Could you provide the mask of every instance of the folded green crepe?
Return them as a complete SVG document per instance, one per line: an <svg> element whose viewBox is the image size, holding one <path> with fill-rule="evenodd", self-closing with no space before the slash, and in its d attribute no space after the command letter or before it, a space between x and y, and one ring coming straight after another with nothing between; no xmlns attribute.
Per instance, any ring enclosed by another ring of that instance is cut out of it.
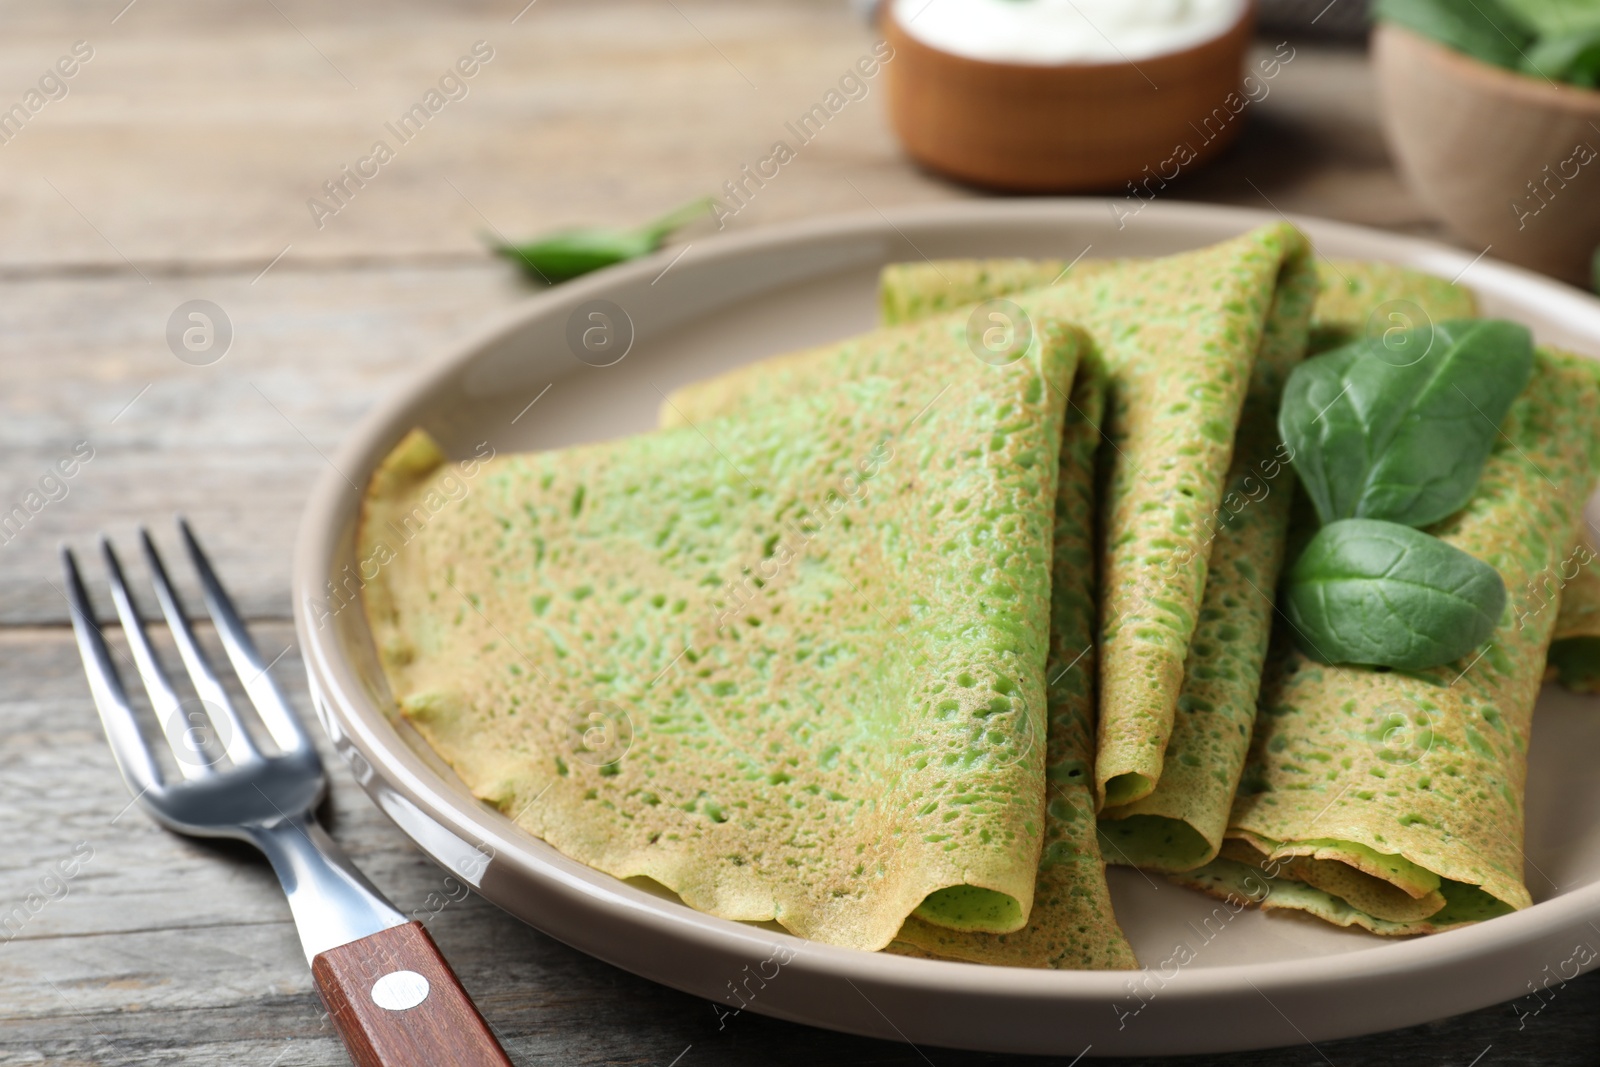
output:
<svg viewBox="0 0 1600 1067"><path fill-rule="evenodd" d="M1337 261L1321 266L1322 289L1312 327L1312 351L1322 351L1358 337L1366 330L1416 325L1417 311L1432 322L1478 315L1477 300L1468 289L1425 274L1389 264ZM1551 672L1564 687L1580 692L1600 692L1600 567L1590 560L1594 552L1586 523L1582 523L1570 556L1562 561L1559 580L1548 576L1523 595L1524 610L1545 610L1546 605L1559 603L1559 615L1549 654ZM1600 363L1592 361L1585 366L1600 375ZM1593 460L1600 471L1599 454Z"/></svg>
<svg viewBox="0 0 1600 1067"><path fill-rule="evenodd" d="M1045 827L1032 912L1024 929L1005 934L950 930L913 915L898 934L893 950L988 964L1066 969L1134 969L1138 963L1114 915L1105 878L1105 865L1094 834L1094 794L1090 783L1094 738L1093 702L1095 599L1093 534L1094 522L1094 458L1100 439L1105 392L1103 376L1092 359L1083 361L1073 386L1063 436L1054 529L1049 657L1045 669L1048 716L1045 740Z"/></svg>
<svg viewBox="0 0 1600 1067"><path fill-rule="evenodd" d="M1173 880L1219 894L1258 900L1265 907L1303 909L1335 923L1391 934L1433 932L1525 907L1531 902L1522 880L1523 798L1528 737L1556 613L1520 619L1513 601L1486 648L1461 662L1417 673L1325 666L1302 656L1289 641L1275 641L1246 773L1234 809L1224 858ZM1586 442L1595 431L1600 391L1576 358L1541 348L1532 382L1511 409L1473 497L1464 509L1430 529L1445 541L1495 566L1512 592L1563 560L1590 480Z"/></svg>
<svg viewBox="0 0 1600 1067"><path fill-rule="evenodd" d="M1195 635L1190 646L1165 767L1155 791L1137 802L1103 810L1098 828L1107 852L1115 861L1158 870L1179 871L1195 868L1217 857L1251 737L1262 670L1273 625L1275 595L1295 492L1295 480L1277 431L1276 414L1284 381L1305 353L1313 304L1318 294L1317 274L1306 270L1284 277L1277 290L1239 424L1223 502L1206 524L1212 538L1208 574Z"/></svg>
<svg viewBox="0 0 1600 1067"><path fill-rule="evenodd" d="M1394 328L1402 330L1432 322L1478 315L1477 299L1471 290L1440 278L1394 264L1369 261L1323 260L1318 263L1320 291L1313 316L1309 351L1318 354L1365 336Z"/></svg>
<svg viewBox="0 0 1600 1067"><path fill-rule="evenodd" d="M1193 868L1213 858L1219 848L1248 743L1272 615L1272 601L1295 484L1278 447L1274 415L1283 380L1303 354L1318 275L1299 262L1294 269L1284 270L1274 291L1219 506L1202 520L1202 544L1166 558L1165 570L1175 573L1198 553L1209 556L1208 575L1158 784L1148 796L1101 812L1103 853L1113 862L1173 870ZM1087 260L1068 267L1064 261L988 260L902 266L887 270L881 298L887 315L910 314L957 299L975 302L1066 279L1111 276L1125 264ZM1338 275L1324 267L1323 279Z"/></svg>
<svg viewBox="0 0 1600 1067"><path fill-rule="evenodd" d="M890 950L902 953L1001 965L1071 969L1129 969L1138 966L1114 915L1094 831L1095 796L1090 782L1093 758L1094 598L1094 457L1100 441L1106 383L1097 358L1082 359L1070 393L1060 453L1052 554L1050 650L1044 673L1047 686L1047 724L1039 746L1045 753L1044 837L1032 911L1024 929L1004 934L952 929L924 907L906 921ZM841 362L830 349L757 365L758 369L683 390L663 407L663 423L681 423L690 409L698 419L734 413L755 418L771 393L754 391L778 362L793 389L830 392L837 383L865 370L859 363ZM930 317L937 308L885 309L887 326Z"/></svg>
<svg viewBox="0 0 1600 1067"><path fill-rule="evenodd" d="M1043 835L1045 688L1053 514L1065 403L1082 339L1041 315L1028 352L1005 367L978 363L965 345L963 316L876 332L829 349L839 364L894 372L861 374L747 418L716 419L612 442L453 465L420 433L403 441L371 481L359 534L366 608L397 707L473 791L569 856L619 877L648 876L708 913L739 920L775 920L801 936L869 950L885 947L915 908L948 927L1001 931L1020 929L1030 912Z"/></svg>
<svg viewBox="0 0 1600 1067"><path fill-rule="evenodd" d="M1141 801L1102 812L1100 827L1109 857L1158 871L1184 871L1213 860L1220 851L1252 734L1261 679L1273 625L1275 596L1296 485L1277 431L1276 418L1282 383L1307 347L1307 317L1310 321L1311 353L1339 346L1371 330L1418 318L1437 320L1473 314L1475 303L1470 292L1439 279L1388 264L1318 260L1314 288L1304 276L1280 285L1240 425L1226 494L1217 525L1199 626L1190 649L1165 771L1155 792Z"/></svg>
<svg viewBox="0 0 1600 1067"><path fill-rule="evenodd" d="M1093 337L1107 368L1110 384L1105 460L1109 469L1103 514L1098 737L1095 773L1096 793L1108 808L1128 804L1152 793L1163 775L1190 644L1199 617L1216 517L1220 514L1240 411L1275 293L1282 287L1311 287L1310 252L1302 234L1281 223L1207 249L1161 259L1087 262L1004 260L907 264L885 270L881 297L886 313L903 315L967 305L1010 286L1044 282L1046 287L1009 295L1027 315L1048 311L1080 325Z"/></svg>
<svg viewBox="0 0 1600 1067"><path fill-rule="evenodd" d="M1315 293L1305 279L1280 286L1240 425L1229 481L1214 542L1199 626L1190 650L1165 772L1154 794L1138 802L1103 812L1100 827L1110 857L1143 867L1169 871L1190 870L1214 859L1221 849L1252 734L1261 679L1273 625L1275 596L1296 485L1277 431L1276 414L1283 381L1306 349L1307 303L1316 299L1310 310L1310 355L1346 343L1371 330L1474 315L1476 302L1469 290L1418 272L1384 263L1318 260Z"/></svg>

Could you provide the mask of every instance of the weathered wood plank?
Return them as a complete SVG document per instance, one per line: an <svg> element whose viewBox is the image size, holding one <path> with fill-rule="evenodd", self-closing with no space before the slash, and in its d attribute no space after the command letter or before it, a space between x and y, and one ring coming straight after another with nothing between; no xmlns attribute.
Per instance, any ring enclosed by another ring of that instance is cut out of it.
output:
<svg viewBox="0 0 1600 1067"><path fill-rule="evenodd" d="M212 547L247 613L287 616L290 545L305 492L358 418L384 393L478 327L486 316L524 297L528 291L505 267L487 264L469 267L302 271L280 267L254 283L248 274L155 278L151 284L129 275L0 283L0 327L11 348L0 429L0 520L22 506L24 519L0 528L0 623L66 622L54 547L61 539L92 550L94 533L104 528L126 539L137 522L155 523L158 535L170 534L169 515L186 510ZM233 348L212 366L192 366L174 357L164 336L168 317L179 304L196 297L215 301L233 321ZM52 492L40 483L82 441L93 454Z"/></svg>

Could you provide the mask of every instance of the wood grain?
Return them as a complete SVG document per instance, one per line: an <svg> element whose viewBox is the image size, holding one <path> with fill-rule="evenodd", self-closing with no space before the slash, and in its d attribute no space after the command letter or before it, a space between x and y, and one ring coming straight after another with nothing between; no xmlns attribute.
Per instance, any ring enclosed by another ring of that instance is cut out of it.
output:
<svg viewBox="0 0 1600 1067"><path fill-rule="evenodd" d="M0 1064L336 1065L349 1060L318 999L280 891L265 864L245 848L186 840L159 830L130 803L100 736L56 586L55 541L85 546L103 528L125 540L139 521L168 538L172 511L188 512L241 603L287 694L310 716L287 615L288 556L302 498L352 424L403 376L530 291L482 252L476 234L491 225L517 235L560 223L638 220L717 186L763 155L792 114L811 105L872 40L839 0L561 0L319 5L306 1L73 0L47 5L0 1L0 105L18 99L75 40L92 41L95 58L0 151L0 512L20 500L77 440L92 442L95 457L0 552L0 917L23 905L26 921L0 935ZM435 939L515 1063L982 1065L999 1058L854 1039L746 1014L720 1020L711 1006L589 959L492 908L426 860L361 794L325 749L333 780L327 825L366 874ZM1292 42L1295 53L1231 151L1162 195L1303 212L1439 237L1444 232L1403 188L1384 151L1369 69L1360 50ZM1160 1061L1192 1066L1304 1064L1585 1064L1600 1045L1600 977L1563 985L1534 1018L1503 1006L1391 1035L1277 1052ZM734 229L832 211L865 211L975 195L910 167L888 135L878 90L843 113L728 225ZM455 102L320 231L304 201L479 38L497 49L464 100ZM209 368L179 363L163 338L172 309L194 297L217 301L237 326L233 349ZM52 869L88 849L93 854L34 912L25 904Z"/></svg>

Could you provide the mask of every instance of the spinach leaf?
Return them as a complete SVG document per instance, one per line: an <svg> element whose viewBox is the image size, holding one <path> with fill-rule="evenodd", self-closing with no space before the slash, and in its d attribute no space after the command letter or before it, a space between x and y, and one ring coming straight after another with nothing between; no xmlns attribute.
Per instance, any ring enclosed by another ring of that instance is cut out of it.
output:
<svg viewBox="0 0 1600 1067"><path fill-rule="evenodd" d="M641 257L657 250L671 233L712 209L713 200L706 198L690 203L638 228L589 227L559 231L523 244L490 243L496 253L519 264L529 276L548 284L558 283L614 264Z"/></svg>
<svg viewBox="0 0 1600 1067"><path fill-rule="evenodd" d="M1541 37L1556 36L1600 27L1600 5L1596 5L1593 0L1500 0L1502 6Z"/></svg>
<svg viewBox="0 0 1600 1067"><path fill-rule="evenodd" d="M1600 26L1588 30L1541 38L1526 54L1519 67L1523 72L1582 87L1594 88L1600 85Z"/></svg>
<svg viewBox="0 0 1600 1067"><path fill-rule="evenodd" d="M1288 573L1283 608L1305 653L1323 662L1369 665L1418 670L1454 661L1478 648L1493 633L1506 607L1507 595L1502 578L1493 567L1431 535L1394 523L1352 518L1327 525L1308 544Z"/></svg>
<svg viewBox="0 0 1600 1067"><path fill-rule="evenodd" d="M1279 430L1292 451L1294 465L1324 524L1347 517L1381 519L1422 527L1450 515L1469 500L1507 410L1532 376L1532 336L1525 327L1505 320L1470 319L1388 331L1303 362L1288 378L1279 412Z"/></svg>
<svg viewBox="0 0 1600 1067"><path fill-rule="evenodd" d="M1377 19L1393 22L1463 53L1501 67L1516 68L1535 35L1534 29L1497 0L1378 0L1372 8Z"/></svg>

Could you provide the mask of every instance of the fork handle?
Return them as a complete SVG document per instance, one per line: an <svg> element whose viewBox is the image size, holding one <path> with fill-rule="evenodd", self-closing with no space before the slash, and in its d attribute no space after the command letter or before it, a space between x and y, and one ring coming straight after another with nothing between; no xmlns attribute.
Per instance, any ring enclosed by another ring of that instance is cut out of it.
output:
<svg viewBox="0 0 1600 1067"><path fill-rule="evenodd" d="M450 1064L462 1067L510 1067L510 1061L427 932L419 922L410 922L323 952L312 960L313 977L356 1067L405 1067Z"/></svg>

